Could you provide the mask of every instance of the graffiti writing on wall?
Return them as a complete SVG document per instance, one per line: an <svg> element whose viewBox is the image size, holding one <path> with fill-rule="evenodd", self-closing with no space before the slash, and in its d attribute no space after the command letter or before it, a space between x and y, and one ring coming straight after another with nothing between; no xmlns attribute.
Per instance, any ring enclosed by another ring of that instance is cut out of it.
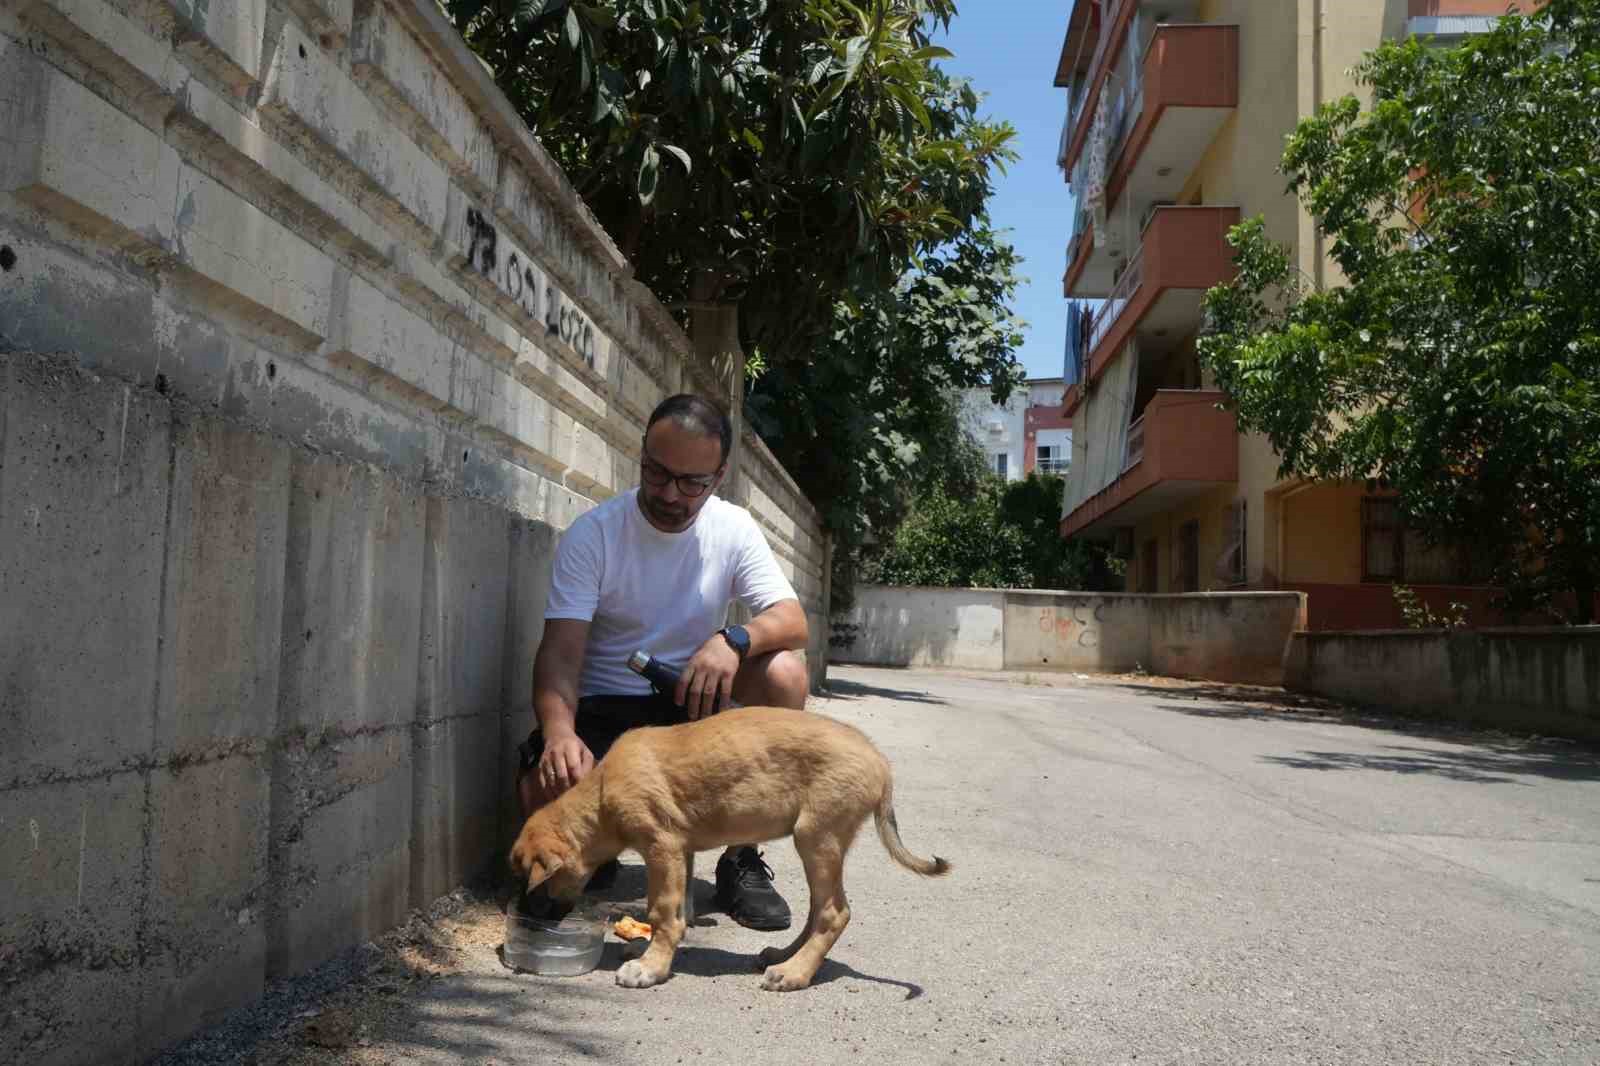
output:
<svg viewBox="0 0 1600 1066"><path fill-rule="evenodd" d="M1104 604L1077 603L1059 607L1041 609L1038 624L1041 633L1054 636L1057 640L1066 643L1074 643L1079 647L1087 649L1098 647L1100 642L1100 625L1103 621Z"/></svg>
<svg viewBox="0 0 1600 1066"><path fill-rule="evenodd" d="M527 316L543 324L547 334L557 336L593 368L596 362L596 331L594 325L526 255L508 247L503 249L496 227L475 207L466 211L466 258L469 266L491 281Z"/></svg>

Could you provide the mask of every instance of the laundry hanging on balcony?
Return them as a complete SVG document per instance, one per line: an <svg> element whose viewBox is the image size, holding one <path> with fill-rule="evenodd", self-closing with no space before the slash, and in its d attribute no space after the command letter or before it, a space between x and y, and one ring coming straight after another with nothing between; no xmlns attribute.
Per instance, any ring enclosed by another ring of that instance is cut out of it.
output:
<svg viewBox="0 0 1600 1066"><path fill-rule="evenodd" d="M1106 223L1107 219L1106 190L1108 146L1106 140L1109 133L1107 105L1107 86L1103 85L1097 97L1095 115L1087 142L1088 160L1084 194L1090 214L1095 245L1104 249L1107 243Z"/></svg>
<svg viewBox="0 0 1600 1066"><path fill-rule="evenodd" d="M1077 383L1081 378L1080 368L1083 355L1082 349L1086 340L1084 327L1088 316L1082 311L1076 300L1068 303L1064 367L1063 372L1064 384L1069 386Z"/></svg>

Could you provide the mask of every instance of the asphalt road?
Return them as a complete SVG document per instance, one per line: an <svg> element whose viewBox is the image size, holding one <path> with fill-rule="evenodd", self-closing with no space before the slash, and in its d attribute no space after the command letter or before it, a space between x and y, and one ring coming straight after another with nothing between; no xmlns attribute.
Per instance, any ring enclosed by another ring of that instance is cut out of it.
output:
<svg viewBox="0 0 1600 1066"><path fill-rule="evenodd" d="M744 930L717 913L691 932L669 983L639 992L614 986L618 947L609 945L600 971L572 980L511 974L485 948L459 973L425 984L404 1012L405 1022L373 1033L359 1060L431 1063L877 1063L1600 1063L1600 755L1569 745L1371 722L1165 682L1025 678L835 667L815 710L861 726L895 763L897 815L908 847L954 861L949 878L924 881L892 864L868 829L853 850L845 873L854 919L811 989L786 995L760 991L754 952L779 938ZM803 915L804 883L790 844L769 847L780 886ZM701 907L708 908L713 854L699 859ZM621 882L642 892L642 867L633 866Z"/></svg>

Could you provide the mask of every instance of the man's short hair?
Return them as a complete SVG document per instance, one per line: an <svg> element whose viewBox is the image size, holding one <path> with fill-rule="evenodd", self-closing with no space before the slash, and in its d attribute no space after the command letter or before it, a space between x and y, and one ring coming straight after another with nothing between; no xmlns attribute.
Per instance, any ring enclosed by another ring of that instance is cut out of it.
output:
<svg viewBox="0 0 1600 1066"><path fill-rule="evenodd" d="M684 393L671 396L661 402L650 415L645 433L659 421L669 419L682 428L697 434L718 439L721 450L721 462L726 462L731 451L732 437L732 423L719 407L697 395Z"/></svg>

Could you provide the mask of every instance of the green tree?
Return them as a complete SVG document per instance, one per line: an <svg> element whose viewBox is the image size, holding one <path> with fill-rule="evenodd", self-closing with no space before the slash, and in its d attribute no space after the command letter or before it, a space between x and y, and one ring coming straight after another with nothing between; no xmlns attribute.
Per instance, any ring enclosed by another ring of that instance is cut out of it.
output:
<svg viewBox="0 0 1600 1066"><path fill-rule="evenodd" d="M1384 44L1356 68L1374 101L1367 111L1351 96L1325 105L1290 136L1281 164L1294 191L1322 229L1346 283L1325 291L1308 291L1283 248L1266 239L1260 218L1244 221L1230 235L1239 269L1235 282L1212 289L1204 302L1211 326L1200 353L1237 411L1241 428L1265 433L1281 456L1283 473L1333 479L1383 478L1396 489L1405 520L1434 541L1473 545L1500 558L1495 576L1516 606L1543 603L1562 591L1575 597L1578 621L1592 620L1600 542L1600 155L1600 7L1596 0L1553 0L1535 17L1507 16L1491 32L1445 50L1412 40Z"/></svg>
<svg viewBox="0 0 1600 1066"><path fill-rule="evenodd" d="M1101 587L1096 575L1099 565L1094 546L1081 539L1063 540L1060 530L1065 482L1059 476L1035 474L1007 484L1000 498L1000 522L1018 530L1023 541L1031 588L1087 589Z"/></svg>
<svg viewBox="0 0 1600 1066"><path fill-rule="evenodd" d="M941 74L934 62L950 54L929 39L955 12L954 0L874 0L859 7L848 0L443 0L445 10L634 265L641 280L670 306L737 308L746 351L759 349L770 366L808 359L815 340L831 331L836 302L893 286L918 254L960 234L977 217L990 191L990 169L1005 160L1011 128L977 120L977 95Z"/></svg>
<svg viewBox="0 0 1600 1066"><path fill-rule="evenodd" d="M1018 282L1015 251L988 228L976 228L928 256L893 288L835 304L832 332L815 343L810 360L782 362L760 373L747 391L747 417L811 499L817 501L835 538L834 593L838 603L848 604L861 549L869 537L888 538L922 489L938 488L959 499L974 494L983 475L983 457L968 442L960 420L959 393L972 387L988 387L992 396L1003 401L1023 375L1014 353L1021 342L1021 322L1006 309Z"/></svg>
<svg viewBox="0 0 1600 1066"><path fill-rule="evenodd" d="M872 576L883 584L949 587L1030 587L1033 577L1028 568L1026 545L1020 528L999 522L999 502L1003 484L998 478L988 477L975 494L963 499L952 498L939 487L924 495L894 533Z"/></svg>
<svg viewBox="0 0 1600 1066"><path fill-rule="evenodd" d="M892 585L1075 589L1090 587L1096 563L1088 546L1063 541L1058 530L1064 483L1059 477L1036 475L1010 483L985 472L980 475L974 491L953 494L945 484L934 484L917 498L908 516L895 529L883 553L869 561L865 571L871 580Z"/></svg>

